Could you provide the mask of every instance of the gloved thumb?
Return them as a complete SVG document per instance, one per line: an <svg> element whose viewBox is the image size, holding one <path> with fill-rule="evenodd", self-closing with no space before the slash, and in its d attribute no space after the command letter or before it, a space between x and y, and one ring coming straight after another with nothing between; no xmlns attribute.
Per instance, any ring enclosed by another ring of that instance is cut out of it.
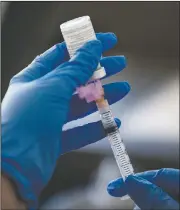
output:
<svg viewBox="0 0 180 210"><path fill-rule="evenodd" d="M138 205L140 209L165 209L169 210L174 209L179 209L179 204L166 193L160 188L152 183L146 180L136 176L130 175L125 181L126 186L128 194L132 199Z"/></svg>
<svg viewBox="0 0 180 210"><path fill-rule="evenodd" d="M58 89L58 85L62 85L63 81L65 83L65 87L68 83L68 88L72 90L82 85L85 85L90 78L93 74L93 73L96 69L100 60L102 52L102 46L101 42L97 40L93 40L86 43L84 46L77 50L73 57L67 62L64 63L59 66L53 71L48 74L50 75L45 75L44 79L48 78L53 77L54 82L57 84Z"/></svg>

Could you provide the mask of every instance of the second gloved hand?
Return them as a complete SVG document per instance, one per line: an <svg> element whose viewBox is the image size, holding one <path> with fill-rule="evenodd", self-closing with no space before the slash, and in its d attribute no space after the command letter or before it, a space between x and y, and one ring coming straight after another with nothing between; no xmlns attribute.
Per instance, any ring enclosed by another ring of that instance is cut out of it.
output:
<svg viewBox="0 0 180 210"><path fill-rule="evenodd" d="M127 194L132 198L138 207L142 210L179 210L179 185L180 171L177 169L160 169L162 170L149 171L137 174L133 176L131 175L126 179L125 184L121 178L113 181L109 184L107 189L110 195L117 197L121 197Z"/></svg>

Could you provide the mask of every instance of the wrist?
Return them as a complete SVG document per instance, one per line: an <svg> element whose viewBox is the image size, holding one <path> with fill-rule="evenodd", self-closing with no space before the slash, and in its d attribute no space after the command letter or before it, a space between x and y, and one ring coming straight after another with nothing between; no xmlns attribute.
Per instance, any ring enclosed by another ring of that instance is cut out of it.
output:
<svg viewBox="0 0 180 210"><path fill-rule="evenodd" d="M6 175L2 174L1 181L1 189L2 209L16 209L23 210L27 209L27 205L26 204L20 197L18 193L15 185Z"/></svg>
<svg viewBox="0 0 180 210"><path fill-rule="evenodd" d="M18 166L12 163L14 161L11 161L11 164L2 157L2 162L1 166L2 168L3 174L11 180L11 182L15 184L17 191L17 193L22 200L27 204L27 208L29 209L33 209L37 207L37 196L33 189L31 182L17 169ZM14 209L16 208L11 208Z"/></svg>

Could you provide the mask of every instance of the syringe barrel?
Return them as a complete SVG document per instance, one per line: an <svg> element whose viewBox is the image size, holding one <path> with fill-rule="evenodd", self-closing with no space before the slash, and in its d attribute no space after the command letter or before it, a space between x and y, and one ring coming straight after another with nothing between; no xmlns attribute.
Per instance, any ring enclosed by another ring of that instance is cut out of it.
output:
<svg viewBox="0 0 180 210"><path fill-rule="evenodd" d="M60 25L60 28L66 44L70 57L72 57L76 51L86 43L86 42L97 39L96 36L91 20L89 16L85 16L77 18L66 22ZM106 75L105 69L98 64L98 66L96 70L95 70L91 80L96 80L102 78Z"/></svg>
<svg viewBox="0 0 180 210"><path fill-rule="evenodd" d="M102 123L106 133L112 149L118 166L123 179L125 180L126 177L134 173L134 171L128 155L124 144L122 139L121 138L120 133L113 116L109 105L106 99L99 104L97 104L99 112L101 117Z"/></svg>

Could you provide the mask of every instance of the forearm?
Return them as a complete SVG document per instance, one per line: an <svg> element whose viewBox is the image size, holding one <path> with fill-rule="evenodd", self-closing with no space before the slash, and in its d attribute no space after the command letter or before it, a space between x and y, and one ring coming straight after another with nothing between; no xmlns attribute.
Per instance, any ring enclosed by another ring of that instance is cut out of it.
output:
<svg viewBox="0 0 180 210"><path fill-rule="evenodd" d="M5 209L11 210L16 209L23 210L27 209L25 202L22 201L18 195L15 188L14 184L6 176L2 174L1 179L1 206L2 210L7 210Z"/></svg>

